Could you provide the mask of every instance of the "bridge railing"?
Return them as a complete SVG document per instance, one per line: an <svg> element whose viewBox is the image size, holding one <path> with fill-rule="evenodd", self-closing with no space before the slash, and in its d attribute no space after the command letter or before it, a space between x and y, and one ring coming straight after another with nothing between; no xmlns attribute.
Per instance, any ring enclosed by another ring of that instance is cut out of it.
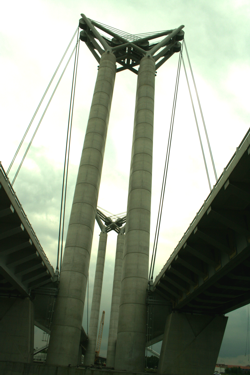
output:
<svg viewBox="0 0 250 375"><path fill-rule="evenodd" d="M54 269L49 260L46 254L43 249L42 245L41 245L39 240L22 206L13 188L5 171L2 165L1 160L0 163L0 170L12 194L15 201L20 209L21 212L25 221L29 227L35 239L40 252L43 256L44 259L47 264L48 267L52 269L52 270L54 274Z"/></svg>

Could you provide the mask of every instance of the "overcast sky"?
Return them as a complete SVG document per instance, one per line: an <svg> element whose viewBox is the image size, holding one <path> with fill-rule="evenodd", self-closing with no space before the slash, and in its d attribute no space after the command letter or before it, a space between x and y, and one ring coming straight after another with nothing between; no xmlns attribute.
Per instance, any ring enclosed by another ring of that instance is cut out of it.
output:
<svg viewBox="0 0 250 375"><path fill-rule="evenodd" d="M250 84L249 55L249 29L250 7L249 2L244 0L211 1L157 0L127 0L119 2L113 0L84 2L79 0L12 0L1 4L0 21L0 106L1 133L0 140L0 160L6 170L49 81L78 24L81 12L93 19L131 33L140 33L175 28L184 24L185 37L193 68L213 152L218 175L220 175L249 127L249 88ZM55 266L63 161L73 64L72 60L46 114L14 187L51 263ZM183 69L181 74L169 171L155 271L155 277L163 266L209 193L209 189ZM135 97L136 75L126 71L118 74L116 78L98 205L114 214L126 211L129 170ZM154 235L172 105L178 56L174 56L158 70L156 78L154 152L151 232L151 251ZM67 215L68 220L81 151L97 72L97 63L85 45L81 42L70 161ZM230 364L246 364L250 362L245 354L247 318L247 306L230 314L228 325L218 361ZM105 356L107 341L116 237L115 233L110 233L108 242L101 309L106 311L102 351ZM90 272L90 300L92 295L95 264L99 230L96 225L92 249ZM215 182L210 161L208 160L212 186ZM18 165L19 157L10 174L11 180ZM83 326L87 330L85 313ZM33 130L39 120L38 114Z"/></svg>

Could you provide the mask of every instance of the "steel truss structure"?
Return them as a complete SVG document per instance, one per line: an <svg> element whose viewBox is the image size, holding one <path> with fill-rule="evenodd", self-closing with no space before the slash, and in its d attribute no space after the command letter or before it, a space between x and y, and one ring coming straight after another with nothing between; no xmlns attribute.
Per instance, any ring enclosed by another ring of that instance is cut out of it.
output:
<svg viewBox="0 0 250 375"><path fill-rule="evenodd" d="M116 61L120 66L116 68L116 73L127 69L138 75L138 67L142 58L146 56L154 57L156 70L175 53L181 51L181 45L180 41L184 39L184 24L175 29L134 35L89 19L83 14L81 14L81 18L79 22L79 26L82 30L80 34L81 41L85 42L87 46L99 64L102 53L106 51L112 52L116 57Z"/></svg>

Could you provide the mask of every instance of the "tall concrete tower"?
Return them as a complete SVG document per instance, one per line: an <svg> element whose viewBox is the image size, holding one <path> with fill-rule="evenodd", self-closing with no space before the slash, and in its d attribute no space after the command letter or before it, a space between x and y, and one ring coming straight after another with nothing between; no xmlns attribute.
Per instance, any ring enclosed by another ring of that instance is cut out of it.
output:
<svg viewBox="0 0 250 375"><path fill-rule="evenodd" d="M117 332L119 313L120 300L121 290L121 280L123 257L124 245L125 233L125 228L124 226L117 236L117 241L116 252L114 273L113 286L111 306L110 316L109 335L108 339L107 356L107 361L106 363L107 367L114 367L115 363L115 357L117 336Z"/></svg>
<svg viewBox="0 0 250 375"><path fill-rule="evenodd" d="M107 217L104 213L97 209L96 218L101 231L99 241L96 266L93 294L91 310L89 327L88 338L88 343L86 351L84 355L84 365L89 366L94 364L96 354L97 334L99 323L100 308L102 291L102 286L104 270L105 258L107 239L107 233L113 230L119 234L124 232L124 227L122 227L126 220L126 216L122 217L119 217L115 215L111 217ZM117 267L115 265L115 270ZM119 251L116 252L120 253Z"/></svg>
<svg viewBox="0 0 250 375"><path fill-rule="evenodd" d="M91 250L96 212L103 161L107 132L110 111L116 72L116 58L105 41L103 43L105 49L100 59L100 63L85 137L75 190L69 225L62 268L59 293L55 308L51 332L51 336L47 359L47 364L64 365L77 365L79 361L79 348L86 288ZM86 18L86 26L91 23Z"/></svg>
<svg viewBox="0 0 250 375"><path fill-rule="evenodd" d="M131 167L127 211L127 218L121 286L121 291L115 360L115 368L120 370L143 371L146 334L146 293L148 274L150 219L152 163L154 98L154 83L156 70L176 52L180 51L181 46L179 41L183 39L183 25L176 29L155 33L133 35L90 20L83 13L78 26L82 29L79 37L87 46L99 64L99 68L82 153L75 190L66 243L61 275L60 288L53 319L47 363L66 366L70 364L74 366L79 363L79 349L84 303L94 227L109 117L116 73L127 69L138 75Z"/></svg>

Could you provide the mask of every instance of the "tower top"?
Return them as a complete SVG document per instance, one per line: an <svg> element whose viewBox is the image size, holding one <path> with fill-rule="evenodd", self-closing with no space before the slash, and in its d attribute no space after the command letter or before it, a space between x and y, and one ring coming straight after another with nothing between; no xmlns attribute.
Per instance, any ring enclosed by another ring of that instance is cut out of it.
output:
<svg viewBox="0 0 250 375"><path fill-rule="evenodd" d="M116 60L119 65L117 68L117 72L118 72L128 69L138 75L138 68L141 59L145 56L151 57L156 61L156 70L175 53L181 51L181 45L180 41L184 39L184 24L175 29L155 32L151 32L139 34L131 34L129 33L87 18L84 14L80 14L82 18L79 21L79 26L82 30L80 34L80 38L87 46L98 62L100 62L101 55L106 51L111 52L116 55Z"/></svg>

